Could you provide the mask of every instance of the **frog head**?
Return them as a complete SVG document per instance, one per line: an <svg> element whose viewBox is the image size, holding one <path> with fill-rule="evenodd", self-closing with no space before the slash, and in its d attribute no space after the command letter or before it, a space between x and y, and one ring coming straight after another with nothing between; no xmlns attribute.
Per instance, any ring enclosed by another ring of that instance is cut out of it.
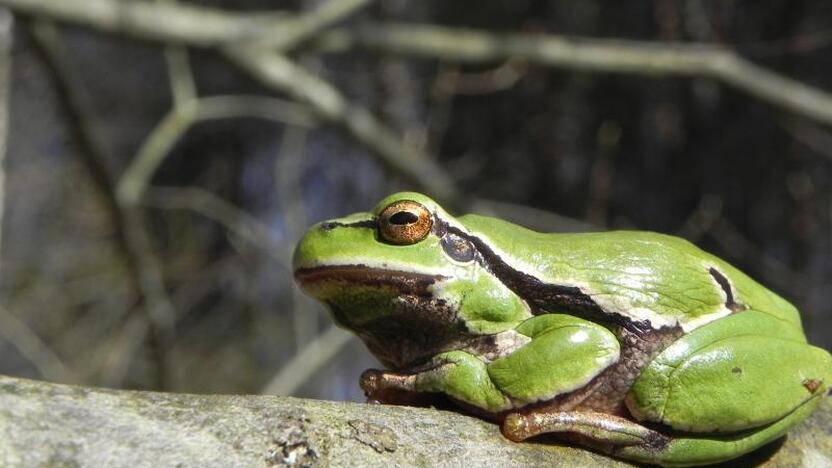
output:
<svg viewBox="0 0 832 468"><path fill-rule="evenodd" d="M296 280L304 291L327 305L336 323L358 335L381 362L391 368L412 366L440 352L459 348L486 335L493 335L512 328L530 315L529 306L489 271L481 253L468 239L469 230L462 219L454 218L428 197L418 193L402 192L383 199L374 210L320 223L310 228L296 248L293 261Z"/></svg>

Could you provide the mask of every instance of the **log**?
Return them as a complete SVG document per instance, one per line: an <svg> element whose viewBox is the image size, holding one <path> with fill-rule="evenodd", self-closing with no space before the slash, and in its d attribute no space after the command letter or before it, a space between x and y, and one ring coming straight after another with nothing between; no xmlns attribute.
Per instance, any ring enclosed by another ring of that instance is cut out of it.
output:
<svg viewBox="0 0 832 468"><path fill-rule="evenodd" d="M89 388L0 376L0 467L147 467L400 466L597 466L601 467L632 466L591 451L550 442L513 443L503 438L495 424L453 412L424 408L399 407L257 395L196 395ZM772 466L832 466L832 404L828 399L810 419L792 430L786 440L772 444L744 458L742 462Z"/></svg>

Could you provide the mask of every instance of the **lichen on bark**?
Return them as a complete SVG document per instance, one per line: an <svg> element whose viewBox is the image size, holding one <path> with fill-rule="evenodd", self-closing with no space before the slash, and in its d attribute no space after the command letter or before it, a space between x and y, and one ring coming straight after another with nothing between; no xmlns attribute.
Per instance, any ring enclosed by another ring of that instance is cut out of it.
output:
<svg viewBox="0 0 832 468"><path fill-rule="evenodd" d="M497 425L457 413L423 408L398 407L268 396L194 395L85 388L0 376L0 466L93 467L142 467L175 466L183 467L368 466L585 466L611 467L632 465L587 450L550 443L511 443L501 436ZM809 420L792 430L787 440L759 451L743 461L770 466L832 466L832 404L828 400Z"/></svg>

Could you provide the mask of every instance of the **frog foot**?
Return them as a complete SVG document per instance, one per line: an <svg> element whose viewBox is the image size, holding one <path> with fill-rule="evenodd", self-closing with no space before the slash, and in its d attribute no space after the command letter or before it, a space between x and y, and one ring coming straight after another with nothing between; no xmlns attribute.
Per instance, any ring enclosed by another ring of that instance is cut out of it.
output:
<svg viewBox="0 0 832 468"><path fill-rule="evenodd" d="M577 411L567 412L557 412L539 411L525 414L519 413L512 413L506 416L502 425L502 431L505 437L516 442L522 441L528 438L547 433L575 433L599 444L618 446L630 446L637 445L649 450L661 450L671 440L662 434L622 417L602 413Z"/></svg>
<svg viewBox="0 0 832 468"><path fill-rule="evenodd" d="M406 374L374 369L367 369L362 373L359 383L367 399L367 403L374 404L408 405L415 406L427 406L426 394L416 389L416 376L412 374Z"/></svg>

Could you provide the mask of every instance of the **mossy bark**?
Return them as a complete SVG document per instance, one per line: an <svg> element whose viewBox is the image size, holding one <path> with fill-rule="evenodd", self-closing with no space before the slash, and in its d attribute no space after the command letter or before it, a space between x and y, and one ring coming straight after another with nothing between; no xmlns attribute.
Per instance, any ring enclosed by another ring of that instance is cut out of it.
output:
<svg viewBox="0 0 832 468"><path fill-rule="evenodd" d="M511 443L502 437L496 425L457 413L428 409L369 405L267 396L187 395L85 388L0 376L0 466L110 467L309 466L550 466L629 466L622 462L579 448L543 443ZM755 452L747 461L770 466L832 466L832 402L827 401L808 421L793 429L785 441Z"/></svg>

